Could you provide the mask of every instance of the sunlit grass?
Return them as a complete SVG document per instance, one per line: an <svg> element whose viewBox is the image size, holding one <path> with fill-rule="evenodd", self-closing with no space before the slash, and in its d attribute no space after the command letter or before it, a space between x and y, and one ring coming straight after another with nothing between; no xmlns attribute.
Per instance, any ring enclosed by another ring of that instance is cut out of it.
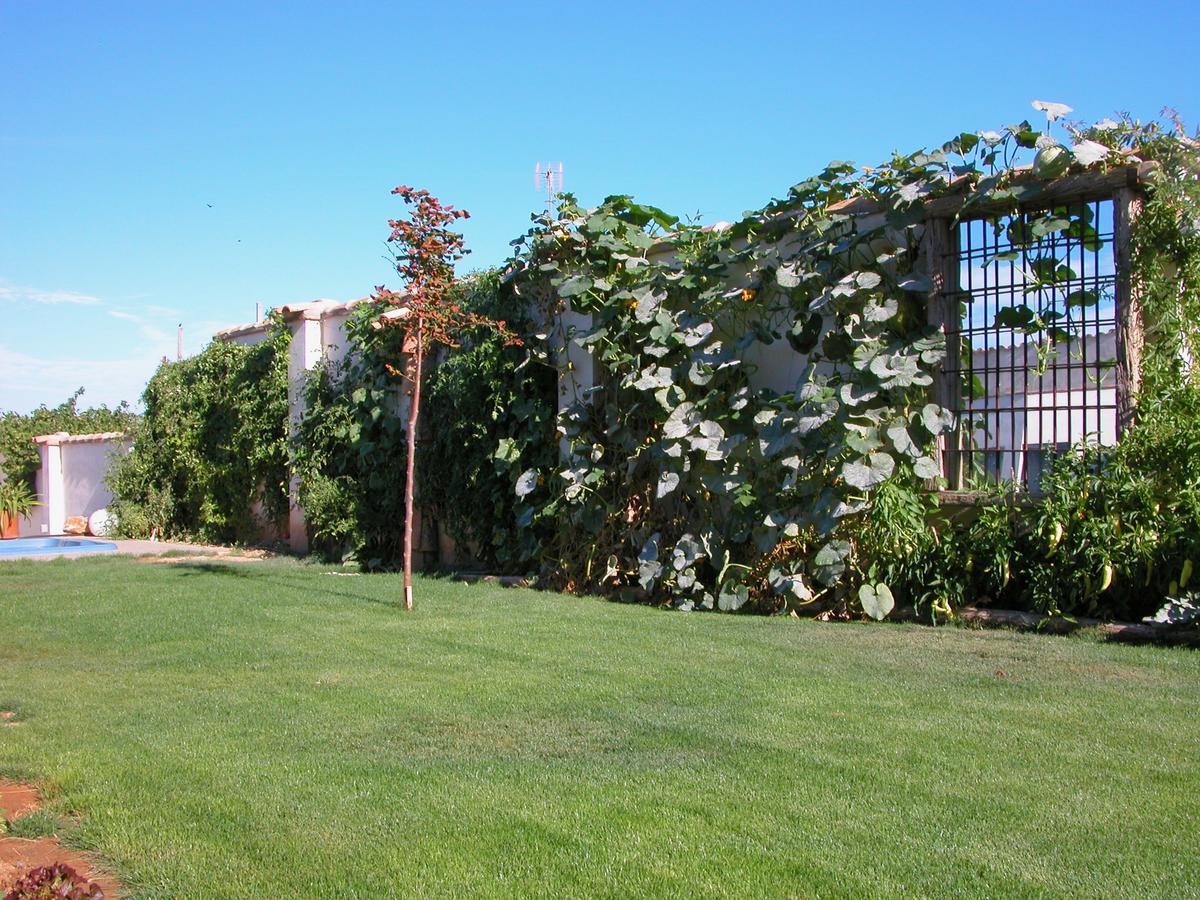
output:
<svg viewBox="0 0 1200 900"><path fill-rule="evenodd" d="M0 728L0 773L35 777L52 796L49 813L78 823L67 839L107 856L137 896L642 895L1187 895L1200 881L1192 837L1200 814L1200 657L1194 652L1007 633L885 625L835 625L741 616L684 614L500 587L421 579L414 612L404 612L398 576L333 577L322 568L290 562L144 564L129 559L0 564L0 708L20 709L20 725Z"/></svg>

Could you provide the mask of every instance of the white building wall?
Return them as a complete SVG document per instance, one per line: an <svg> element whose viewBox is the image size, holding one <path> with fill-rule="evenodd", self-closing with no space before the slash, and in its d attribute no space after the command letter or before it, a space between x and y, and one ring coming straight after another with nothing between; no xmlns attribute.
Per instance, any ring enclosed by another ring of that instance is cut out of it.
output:
<svg viewBox="0 0 1200 900"><path fill-rule="evenodd" d="M89 516L95 511L108 507L114 497L106 484L107 474L115 456L129 445L125 442L105 442L67 443L61 446L63 476L64 506L66 516Z"/></svg>
<svg viewBox="0 0 1200 900"><path fill-rule="evenodd" d="M342 363L350 351L350 346L346 333L346 324L350 315L349 309L330 313L321 319L321 336L322 354L325 360L332 364Z"/></svg>
<svg viewBox="0 0 1200 900"><path fill-rule="evenodd" d="M37 498L42 504L31 517L22 523L21 532L23 536L57 535L62 533L67 518L74 516L88 517L97 510L108 507L114 497L105 482L115 456L129 451L130 441L120 434L72 435L62 432L35 438L42 459L36 478Z"/></svg>
<svg viewBox="0 0 1200 900"><path fill-rule="evenodd" d="M265 328L224 335L222 338L225 342L240 345L254 345L263 342L266 338Z"/></svg>

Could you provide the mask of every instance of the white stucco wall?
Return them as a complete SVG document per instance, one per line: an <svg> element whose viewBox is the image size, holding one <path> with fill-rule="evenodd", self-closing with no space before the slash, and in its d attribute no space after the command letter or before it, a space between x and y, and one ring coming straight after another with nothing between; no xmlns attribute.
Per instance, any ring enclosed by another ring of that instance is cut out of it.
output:
<svg viewBox="0 0 1200 900"><path fill-rule="evenodd" d="M350 310L338 310L325 315L321 320L321 335L322 355L328 361L335 364L343 361L348 354L350 349L345 327L350 315Z"/></svg>
<svg viewBox="0 0 1200 900"><path fill-rule="evenodd" d="M41 506L21 526L22 536L61 535L66 518L73 516L88 516L111 503L113 496L106 483L111 464L117 455L128 452L130 441L121 434L73 435L61 433L36 437L41 461L36 477L36 489Z"/></svg>
<svg viewBox="0 0 1200 900"><path fill-rule="evenodd" d="M109 506L114 496L106 484L107 473L115 455L122 452L129 446L126 440L82 443L64 443L61 448L62 454L64 505L66 516L89 516L95 511Z"/></svg>
<svg viewBox="0 0 1200 900"><path fill-rule="evenodd" d="M226 335L222 339L229 343L241 345L252 345L260 343L266 339L266 333L265 328L243 331Z"/></svg>

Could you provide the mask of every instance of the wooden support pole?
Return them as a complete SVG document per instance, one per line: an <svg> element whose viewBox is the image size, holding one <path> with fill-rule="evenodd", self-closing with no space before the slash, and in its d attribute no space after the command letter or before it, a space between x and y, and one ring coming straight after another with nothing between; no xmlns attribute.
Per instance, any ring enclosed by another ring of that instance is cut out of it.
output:
<svg viewBox="0 0 1200 900"><path fill-rule="evenodd" d="M1114 257L1116 273L1115 304L1115 321L1117 433L1118 438L1133 424L1136 414L1137 396L1141 387L1141 358L1144 341L1144 333L1140 294L1137 282L1133 277L1131 259L1131 237L1133 225L1141 211L1143 202L1141 194L1135 188L1123 187L1113 191L1113 211Z"/></svg>
<svg viewBox="0 0 1200 900"><path fill-rule="evenodd" d="M932 401L957 414L961 406L961 345L959 303L959 269L957 249L957 232L948 218L926 219L921 251L932 285L927 301L927 321L931 326L941 329L946 337L946 357L933 372ZM960 489L962 482L961 430L956 427L952 432L942 435L938 441L939 464L951 490Z"/></svg>

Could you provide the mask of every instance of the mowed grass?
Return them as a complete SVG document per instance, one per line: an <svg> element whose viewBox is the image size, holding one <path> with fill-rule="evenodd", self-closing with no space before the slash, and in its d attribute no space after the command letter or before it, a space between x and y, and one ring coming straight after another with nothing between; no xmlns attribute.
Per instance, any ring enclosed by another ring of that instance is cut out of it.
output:
<svg viewBox="0 0 1200 900"><path fill-rule="evenodd" d="M398 607L402 582L395 576L333 577L320 567L291 562L150 564L118 559L0 564L0 707L18 710L21 725L0 728L0 773L33 778L53 796L49 813L77 823L67 840L105 855L136 897L621 896L1036 896L1195 896L1200 882L1195 840L1200 798L1200 653L1010 633L678 613L522 590L421 579L413 613Z"/></svg>

